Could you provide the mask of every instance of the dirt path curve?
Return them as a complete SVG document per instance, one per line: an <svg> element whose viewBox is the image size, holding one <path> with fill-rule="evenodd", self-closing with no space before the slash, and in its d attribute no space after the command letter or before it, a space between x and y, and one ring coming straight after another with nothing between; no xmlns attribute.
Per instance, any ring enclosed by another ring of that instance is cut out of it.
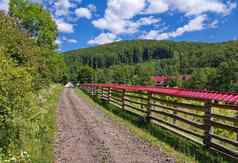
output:
<svg viewBox="0 0 238 163"><path fill-rule="evenodd" d="M58 110L57 127L58 127L55 154L55 162L58 163L155 163L174 162L174 160L165 156L165 155L161 153L159 149L150 145L144 141L134 136L126 129L114 122L102 112L99 110L92 108L79 97L75 95L74 90L67 87L63 92Z"/></svg>

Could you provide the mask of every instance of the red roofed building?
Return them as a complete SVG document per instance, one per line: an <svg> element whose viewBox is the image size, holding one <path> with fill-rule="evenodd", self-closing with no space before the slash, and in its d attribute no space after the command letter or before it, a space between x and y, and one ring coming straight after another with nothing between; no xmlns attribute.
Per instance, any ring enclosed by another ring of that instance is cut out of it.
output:
<svg viewBox="0 0 238 163"><path fill-rule="evenodd" d="M164 84L170 80L172 80L167 76L155 76L151 77L151 80L155 82L156 84L154 85L159 86L164 85Z"/></svg>
<svg viewBox="0 0 238 163"><path fill-rule="evenodd" d="M156 84L154 85L159 86L165 86L167 82L173 80L177 80L188 81L192 79L192 76L190 75L181 75L177 76L155 76L151 77L151 80L155 82Z"/></svg>

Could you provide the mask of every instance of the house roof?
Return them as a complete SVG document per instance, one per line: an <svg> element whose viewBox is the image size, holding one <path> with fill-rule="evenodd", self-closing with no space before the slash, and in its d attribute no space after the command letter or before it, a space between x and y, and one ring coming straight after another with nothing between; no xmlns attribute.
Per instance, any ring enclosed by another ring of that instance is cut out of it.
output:
<svg viewBox="0 0 238 163"><path fill-rule="evenodd" d="M152 79L150 80L152 80L158 83L165 82L169 80L170 80L168 76L154 76L150 78Z"/></svg>

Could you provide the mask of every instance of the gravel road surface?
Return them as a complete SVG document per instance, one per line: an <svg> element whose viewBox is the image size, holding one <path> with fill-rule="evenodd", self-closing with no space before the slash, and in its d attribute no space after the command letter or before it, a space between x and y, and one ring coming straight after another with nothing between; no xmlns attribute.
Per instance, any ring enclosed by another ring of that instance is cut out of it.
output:
<svg viewBox="0 0 238 163"><path fill-rule="evenodd" d="M55 163L172 163L176 161L172 158L167 156L161 152L159 148L151 145L147 142L135 136L126 128L116 123L98 109L92 108L81 98L77 96L72 88L65 88L61 95L60 103L57 112L57 129L55 151Z"/></svg>

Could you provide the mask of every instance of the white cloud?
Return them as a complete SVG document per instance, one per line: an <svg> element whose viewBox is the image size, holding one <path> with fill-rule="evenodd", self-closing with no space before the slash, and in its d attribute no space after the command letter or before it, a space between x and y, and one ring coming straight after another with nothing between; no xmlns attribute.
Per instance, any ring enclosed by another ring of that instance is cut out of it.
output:
<svg viewBox="0 0 238 163"><path fill-rule="evenodd" d="M147 0L149 4L148 9L147 7L145 11L144 12L144 13L149 14L159 13L163 13L169 10L169 6L167 2L166 4L166 1L162 0Z"/></svg>
<svg viewBox="0 0 238 163"><path fill-rule="evenodd" d="M208 24L209 28L217 28L219 21L217 20L215 20L213 21Z"/></svg>
<svg viewBox="0 0 238 163"><path fill-rule="evenodd" d="M58 16L64 16L68 15L68 13L70 9L70 8L74 6L72 2L69 1L71 0L57 0L57 2L55 2L56 12L55 10L55 15Z"/></svg>
<svg viewBox="0 0 238 163"><path fill-rule="evenodd" d="M171 5L175 5L177 8L179 10L186 13L186 15L196 15L201 14L207 12L212 12L222 14L228 14L230 11L229 5L227 5L218 0L177 0L175 1L169 0L171 4Z"/></svg>
<svg viewBox="0 0 238 163"><path fill-rule="evenodd" d="M68 39L69 44L70 43L74 43L75 44L79 42L75 39Z"/></svg>
<svg viewBox="0 0 238 163"><path fill-rule="evenodd" d="M91 12L96 12L97 10L96 6L94 4L90 4L89 3L88 8Z"/></svg>
<svg viewBox="0 0 238 163"><path fill-rule="evenodd" d="M29 0L33 3L43 4L43 0Z"/></svg>
<svg viewBox="0 0 238 163"><path fill-rule="evenodd" d="M114 34L110 33L102 33L95 38L89 41L88 40L88 44L95 45L99 45L111 43L117 41L121 40L116 38L118 37Z"/></svg>
<svg viewBox="0 0 238 163"><path fill-rule="evenodd" d="M145 13L163 13L169 10L177 10L180 12L184 13L189 16L190 15L198 15L203 14L207 12L211 12L220 14L227 15L235 8L236 8L236 3L229 1L226 2L228 3L225 3L220 0L157 0L159 1L153 0L147 0L147 1L149 4L148 8L145 9Z"/></svg>
<svg viewBox="0 0 238 163"><path fill-rule="evenodd" d="M105 12L104 17L97 20L92 21L92 23L95 27L100 29L109 31L114 34L131 34L137 32L140 27L144 25L151 25L150 21L151 17L143 18L148 23L144 23L133 20L135 16L147 14L155 14L167 12L176 10L190 17L197 17L209 12L225 15L229 14L236 6L236 3L232 3L231 1L223 2L220 0L108 0L107 4L107 8ZM156 19L154 24L158 23Z"/></svg>
<svg viewBox="0 0 238 163"><path fill-rule="evenodd" d="M152 17L154 16L150 16L148 17L143 17L141 18L137 21L136 22L139 26L150 25L159 23L161 20L162 19L156 18Z"/></svg>
<svg viewBox="0 0 238 163"><path fill-rule="evenodd" d="M202 30L203 28L204 30L204 24L207 19L207 16L205 15L201 15L194 18L195 19L190 20L190 22L182 27L179 28L174 32L168 34L172 36L172 37L176 37L182 35L187 32L198 31Z"/></svg>
<svg viewBox="0 0 238 163"><path fill-rule="evenodd" d="M116 17L120 17L122 19L129 19L133 17L139 13L145 6L145 0L113 0L109 0L108 3L108 7L106 13L106 17L108 16L109 18L114 16Z"/></svg>
<svg viewBox="0 0 238 163"><path fill-rule="evenodd" d="M74 43L74 44L79 42L75 39L69 38L68 38L64 36L63 38L62 36L62 40L65 41L69 43Z"/></svg>
<svg viewBox="0 0 238 163"><path fill-rule="evenodd" d="M63 42L59 39L56 39L55 43L58 45L61 45L62 43Z"/></svg>
<svg viewBox="0 0 238 163"><path fill-rule="evenodd" d="M8 12L9 6L9 0L0 0L0 11Z"/></svg>
<svg viewBox="0 0 238 163"><path fill-rule="evenodd" d="M91 19L92 15L90 10L87 8L79 8L75 10L75 13L77 17L82 18L84 17L88 19Z"/></svg>
<svg viewBox="0 0 238 163"><path fill-rule="evenodd" d="M150 31L139 38L147 39L151 39L162 40L172 38L176 38L174 37L180 36L186 33L195 31L199 31L205 28L205 21L207 20L207 16L205 15L200 15L189 21L189 23L183 26L176 29L176 31L172 32L168 32L162 33L158 30L154 30Z"/></svg>
<svg viewBox="0 0 238 163"><path fill-rule="evenodd" d="M148 16L150 17L143 17L135 21L130 20L126 20L122 21L122 23L124 26L124 28L122 29L126 30L122 32L124 33L127 33L132 34L138 32L139 28L143 26L153 25L157 24L162 20L158 18L154 18L153 16Z"/></svg>
<svg viewBox="0 0 238 163"><path fill-rule="evenodd" d="M149 39L154 40L155 40L160 33L160 30L152 30L148 32L139 37L141 39L146 39L151 40Z"/></svg>
<svg viewBox="0 0 238 163"><path fill-rule="evenodd" d="M61 19L56 19L55 22L56 20L57 27L60 32L70 33L74 32L73 25L64 21Z"/></svg>
<svg viewBox="0 0 238 163"><path fill-rule="evenodd" d="M94 26L100 29L105 29L110 31L115 34L126 33L134 33L135 31L135 27L134 29L135 24L131 21L129 20L132 18L143 10L145 6L145 0L108 0L107 7L104 17L100 19L96 20L92 22Z"/></svg>
<svg viewBox="0 0 238 163"><path fill-rule="evenodd" d="M227 9L225 15L229 15L231 13L233 9L237 8L237 2L235 2L229 1L227 4Z"/></svg>

